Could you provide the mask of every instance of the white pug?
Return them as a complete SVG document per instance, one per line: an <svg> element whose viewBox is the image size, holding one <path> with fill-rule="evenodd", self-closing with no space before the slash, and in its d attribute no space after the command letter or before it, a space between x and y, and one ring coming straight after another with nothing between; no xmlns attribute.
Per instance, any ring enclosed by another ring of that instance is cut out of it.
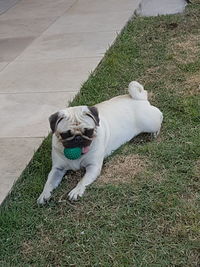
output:
<svg viewBox="0 0 200 267"><path fill-rule="evenodd" d="M53 133L52 144L52 167L42 193L38 199L38 204L43 204L49 200L53 190L57 187L68 170L77 170L83 167L86 171L84 177L79 181L77 185L69 194L69 200L75 200L82 196L87 186L91 184L100 174L104 158L111 154L112 152L131 139L141 133L152 133L156 136L158 135L162 124L163 116L160 110L149 103L147 94L142 85L135 81L129 83L129 94L115 97L109 100L98 104L92 107L84 106L69 107L50 116L49 121ZM64 154L64 148L72 148L75 147L81 147L82 154L80 158L73 160L67 159Z"/></svg>

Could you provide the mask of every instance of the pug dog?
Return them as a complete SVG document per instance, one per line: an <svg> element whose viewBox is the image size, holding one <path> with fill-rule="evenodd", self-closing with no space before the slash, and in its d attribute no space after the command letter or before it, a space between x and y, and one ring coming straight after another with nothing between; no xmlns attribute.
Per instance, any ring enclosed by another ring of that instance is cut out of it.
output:
<svg viewBox="0 0 200 267"><path fill-rule="evenodd" d="M108 156L123 144L129 141L134 137L141 133L152 133L155 137L159 134L163 118L162 112L154 106L152 106L148 100L147 92L140 83L133 81L129 85L128 90L129 94L115 97L91 107L87 106L79 106L71 107L61 110L50 116L49 120L51 129L53 134L52 141L52 167L42 193L37 200L38 204L43 204L49 201L53 190L57 187L68 170L77 170L81 168L85 168L85 174L72 191L68 194L70 200L76 200L84 194L86 187L96 180L101 171L104 158ZM82 153L80 158L73 160L66 158L64 154L64 148L73 148L80 147Z"/></svg>

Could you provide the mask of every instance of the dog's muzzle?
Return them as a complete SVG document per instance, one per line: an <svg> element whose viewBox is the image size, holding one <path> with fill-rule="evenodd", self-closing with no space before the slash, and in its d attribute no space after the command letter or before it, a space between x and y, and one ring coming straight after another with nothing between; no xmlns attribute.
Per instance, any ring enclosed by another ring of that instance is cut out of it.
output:
<svg viewBox="0 0 200 267"><path fill-rule="evenodd" d="M76 135L75 137L74 135L74 138L70 140L62 140L62 143L65 148L70 148L79 147L81 148L90 146L90 145L92 141L92 139L91 138L87 138L87 139L80 135Z"/></svg>

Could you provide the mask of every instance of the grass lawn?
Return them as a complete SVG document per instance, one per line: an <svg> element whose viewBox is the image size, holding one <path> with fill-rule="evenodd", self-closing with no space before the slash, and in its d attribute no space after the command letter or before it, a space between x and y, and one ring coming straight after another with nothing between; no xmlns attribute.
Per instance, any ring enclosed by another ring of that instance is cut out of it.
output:
<svg viewBox="0 0 200 267"><path fill-rule="evenodd" d="M77 202L71 203L67 200L67 195L80 177L80 173L70 173L54 193L49 205L42 207L37 207L36 200L42 190L51 166L51 135L45 140L17 183L12 193L6 200L0 210L0 266L136 266L184 266L189 267L199 266L200 240L199 189L200 165L200 104L200 4L194 0L183 14L150 18L136 18L129 22L96 70L82 87L81 91L71 104L75 105L86 104L91 105L114 96L125 93L129 82L135 80L141 82L150 93L151 102L164 112L164 121L161 133L157 140L151 140L145 135L140 136L122 147L106 160L101 177L88 188L83 198Z"/></svg>

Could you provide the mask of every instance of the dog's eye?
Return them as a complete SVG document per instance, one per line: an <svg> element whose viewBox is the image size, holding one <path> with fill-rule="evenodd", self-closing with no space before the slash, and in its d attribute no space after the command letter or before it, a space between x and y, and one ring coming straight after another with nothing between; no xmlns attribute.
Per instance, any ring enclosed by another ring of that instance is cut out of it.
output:
<svg viewBox="0 0 200 267"><path fill-rule="evenodd" d="M72 132L69 130L66 132L60 133L60 135L62 139L66 139L73 136Z"/></svg>
<svg viewBox="0 0 200 267"><path fill-rule="evenodd" d="M95 129L89 129L85 128L84 131L84 135L90 138L93 136L94 130Z"/></svg>

